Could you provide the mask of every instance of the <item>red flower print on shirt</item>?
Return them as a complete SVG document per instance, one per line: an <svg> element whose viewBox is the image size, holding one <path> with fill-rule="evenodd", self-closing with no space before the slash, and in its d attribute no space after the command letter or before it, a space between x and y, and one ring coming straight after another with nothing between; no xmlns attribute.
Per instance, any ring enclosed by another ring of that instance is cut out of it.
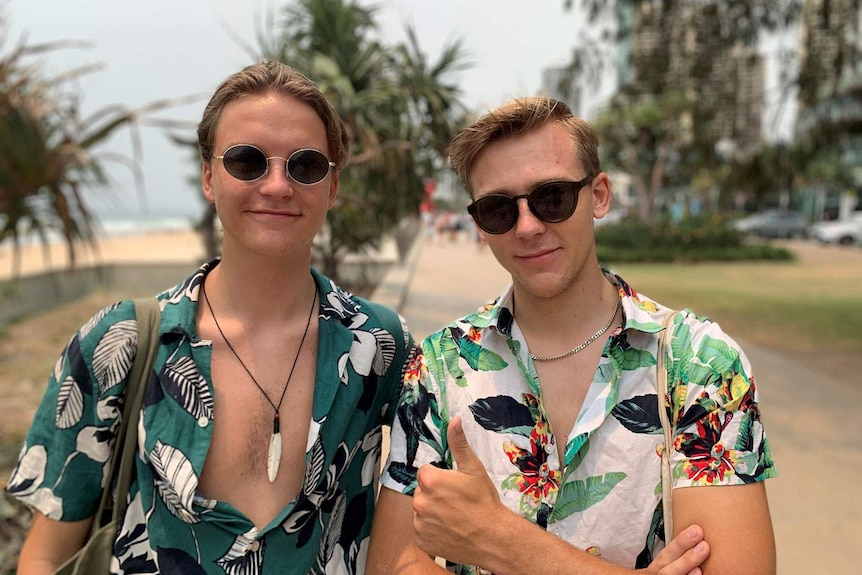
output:
<svg viewBox="0 0 862 575"><path fill-rule="evenodd" d="M521 448L509 441L504 444L504 450L506 454L519 471L516 481L517 487L521 493L529 496L535 504L547 497L549 493L559 488L561 471L549 468L547 448L550 438L547 422L538 422L531 432L529 440L529 451Z"/></svg>
<svg viewBox="0 0 862 575"><path fill-rule="evenodd" d="M682 465L687 478L703 484L711 484L723 481L726 474L735 472L735 450L727 449L721 441L721 433L734 417L731 413L725 413L723 422L717 412L713 412L696 423L697 433L684 433L677 436L674 441L675 449L687 456L688 460Z"/></svg>

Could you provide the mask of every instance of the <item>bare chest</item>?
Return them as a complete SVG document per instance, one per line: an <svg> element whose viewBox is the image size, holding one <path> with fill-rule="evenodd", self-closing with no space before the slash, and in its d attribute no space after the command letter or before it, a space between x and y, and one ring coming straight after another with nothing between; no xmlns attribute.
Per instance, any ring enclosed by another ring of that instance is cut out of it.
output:
<svg viewBox="0 0 862 575"><path fill-rule="evenodd" d="M305 471L305 456L311 419L315 377L316 345L307 341L288 383L287 379L293 359L285 354L243 358L254 379L227 348L214 343L211 368L214 390L214 425L212 438L198 489L204 497L227 502L245 514L259 527L265 526L300 492ZM279 412L279 431L281 435L282 453L275 480L269 481L267 463L277 407Z"/></svg>
<svg viewBox="0 0 862 575"><path fill-rule="evenodd" d="M580 354L566 358L547 362L534 361L542 393L542 404L555 438L560 461L565 461L564 457L567 440L583 407L584 401L601 358L601 348L596 345L594 351L591 347Z"/></svg>

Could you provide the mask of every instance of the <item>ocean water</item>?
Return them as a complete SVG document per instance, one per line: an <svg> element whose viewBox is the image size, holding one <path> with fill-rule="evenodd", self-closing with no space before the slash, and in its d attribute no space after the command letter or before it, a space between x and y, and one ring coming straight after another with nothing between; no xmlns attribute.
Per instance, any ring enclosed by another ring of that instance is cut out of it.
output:
<svg viewBox="0 0 862 575"><path fill-rule="evenodd" d="M104 216L96 215L94 225L97 237L113 237L139 235L154 232L178 232L194 230L200 216L176 215L143 215L121 216L116 215ZM41 240L37 234L32 233L21 237L21 245L40 244ZM49 243L63 242L61 233L51 231L46 234Z"/></svg>
<svg viewBox="0 0 862 575"><path fill-rule="evenodd" d="M99 217L98 222L95 227L100 235L109 236L137 235L142 233L172 231L189 231L195 229L195 218L190 216L149 216L127 217L111 216L109 217Z"/></svg>

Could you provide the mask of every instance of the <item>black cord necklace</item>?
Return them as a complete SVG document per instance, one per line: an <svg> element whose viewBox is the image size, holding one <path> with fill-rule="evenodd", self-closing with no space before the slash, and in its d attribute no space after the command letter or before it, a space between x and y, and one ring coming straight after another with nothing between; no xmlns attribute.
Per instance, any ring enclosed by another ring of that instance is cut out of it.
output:
<svg viewBox="0 0 862 575"><path fill-rule="evenodd" d="M280 408L290 381L298 361L299 356L308 332L318 294L318 290L315 282L315 290L308 316L307 323L279 401L276 405L258 382L225 335L219 323L206 294L204 283L201 283L201 293L218 331L232 353L257 387L274 409L273 430L270 440L267 461L268 478L271 483L275 481L279 468L282 451L282 440L280 432Z"/></svg>

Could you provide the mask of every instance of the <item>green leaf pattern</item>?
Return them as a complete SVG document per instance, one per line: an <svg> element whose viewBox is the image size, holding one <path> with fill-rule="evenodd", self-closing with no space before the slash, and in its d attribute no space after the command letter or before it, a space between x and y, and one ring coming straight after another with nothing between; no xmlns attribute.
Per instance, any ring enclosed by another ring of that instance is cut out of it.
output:
<svg viewBox="0 0 862 575"><path fill-rule="evenodd" d="M589 477L584 480L572 480L565 483L560 493L552 515L552 520L561 520L577 512L581 512L604 499L619 482L626 478L626 474L622 472L610 472L602 476Z"/></svg>
<svg viewBox="0 0 862 575"><path fill-rule="evenodd" d="M603 354L573 428L567 435L553 433L545 409L542 387L525 341L512 335L521 333L511 316L512 288L507 289L495 303L457 321L422 342L426 368L419 382L429 390L428 426L435 437L444 438L449 419L460 414L472 447L483 461L505 505L581 548L590 550L610 561L633 568L645 568L655 552L661 523L661 478L657 446L662 442L656 404L656 344L667 309L635 292L619 277L608 274L623 296L624 329L615 331L604 344ZM729 337L715 324L687 310L676 317L673 340L667 351L670 411L678 442L671 456L675 487L703 484L697 461L709 462L713 438L720 444L721 462L736 468L710 479L724 485L764 480L776 472L759 414L756 392L747 359ZM400 472L429 463L451 465L445 443L443 457L421 450L416 460L390 459L389 465ZM403 453L404 429L399 429L399 416L392 431L393 453ZM394 489L410 491L404 479L385 472L382 484ZM556 442L566 440L562 462ZM458 572L476 573L473 567L460 565ZM638 532L640 541L619 540ZM526 406L534 426L522 417ZM404 400L397 410L414 409Z"/></svg>

